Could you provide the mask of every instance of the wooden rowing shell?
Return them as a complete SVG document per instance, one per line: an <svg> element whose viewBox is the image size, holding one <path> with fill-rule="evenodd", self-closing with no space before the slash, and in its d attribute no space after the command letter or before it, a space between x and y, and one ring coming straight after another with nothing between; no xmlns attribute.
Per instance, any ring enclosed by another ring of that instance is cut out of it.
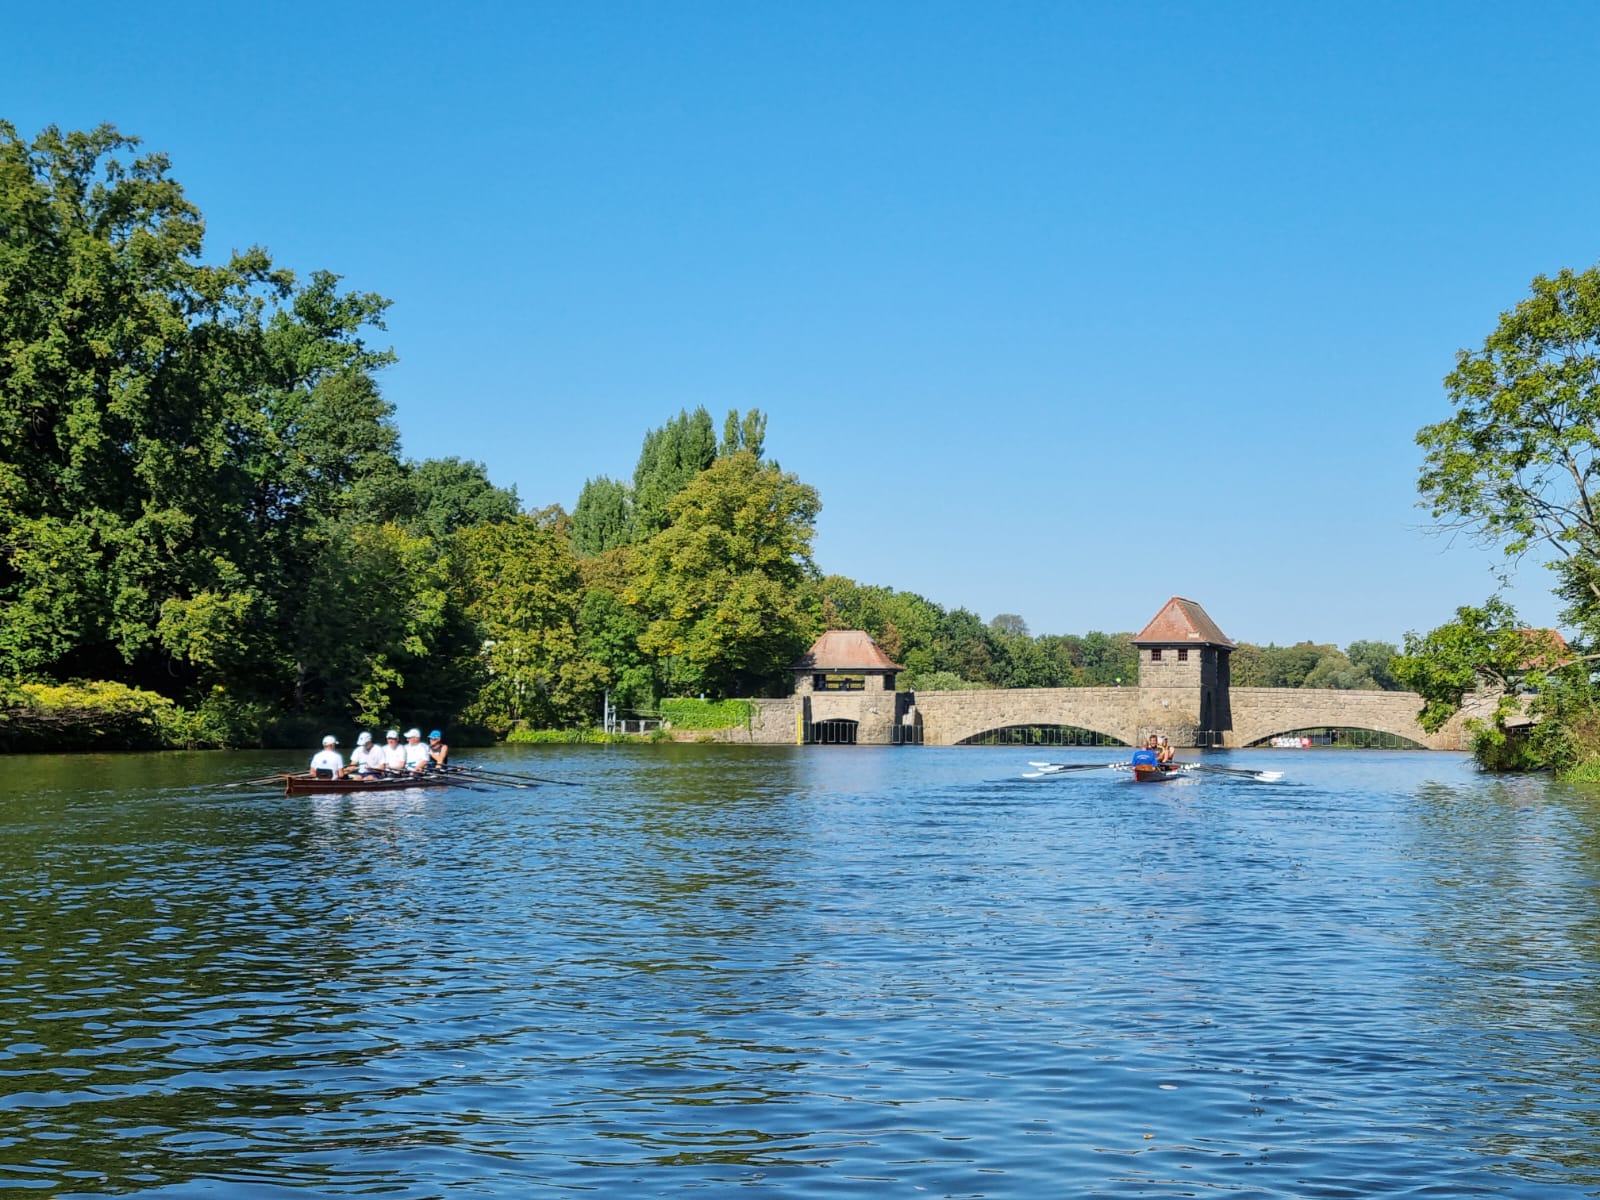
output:
<svg viewBox="0 0 1600 1200"><path fill-rule="evenodd" d="M318 777L309 773L285 775L285 795L310 794L360 793L395 790L447 787L452 780L444 776L430 774L370 777L352 776L333 778Z"/></svg>

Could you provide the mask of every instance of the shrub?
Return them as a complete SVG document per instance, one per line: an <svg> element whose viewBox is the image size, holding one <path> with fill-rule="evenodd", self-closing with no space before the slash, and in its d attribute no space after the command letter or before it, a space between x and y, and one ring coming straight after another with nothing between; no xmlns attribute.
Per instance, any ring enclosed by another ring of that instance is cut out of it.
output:
<svg viewBox="0 0 1600 1200"><path fill-rule="evenodd" d="M709 701L696 699L665 699L660 702L659 708L662 718L676 730L687 731L715 730L748 726L752 711L750 703L744 700Z"/></svg>

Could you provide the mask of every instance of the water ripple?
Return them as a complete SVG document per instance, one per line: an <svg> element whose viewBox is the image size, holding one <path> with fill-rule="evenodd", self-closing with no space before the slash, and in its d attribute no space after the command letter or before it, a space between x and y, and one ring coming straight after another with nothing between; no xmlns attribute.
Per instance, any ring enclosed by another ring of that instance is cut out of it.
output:
<svg viewBox="0 0 1600 1200"><path fill-rule="evenodd" d="M503 754L504 765L585 780L585 787L307 799L240 795L217 784L252 764L215 755L13 760L0 814L0 1189L63 1196L516 1195L561 1191L983 1196L1565 1196L1600 1187L1600 1124L1593 1079L1600 1047L1600 804L1542 782L1506 785L1472 775L1457 756L1360 753L1292 756L1293 787L1214 779L1150 789L1092 775L1027 784L1021 751L848 752L663 747Z"/></svg>

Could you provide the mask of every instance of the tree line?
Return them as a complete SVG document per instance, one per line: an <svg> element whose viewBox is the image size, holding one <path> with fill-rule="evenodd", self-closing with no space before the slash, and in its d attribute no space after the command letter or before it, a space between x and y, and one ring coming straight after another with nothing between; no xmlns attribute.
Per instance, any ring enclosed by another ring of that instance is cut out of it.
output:
<svg viewBox="0 0 1600 1200"><path fill-rule="evenodd" d="M86 133L47 129L29 141L0 121L0 746L57 745L104 726L127 744L304 744L325 727L453 721L499 735L518 724L552 729L594 722L606 691L619 705L647 711L663 697L785 694L791 664L823 628L865 628L918 688L1108 685L1137 679L1137 656L1126 633L1030 636L1020 617L947 609L921 596L821 573L812 557L819 493L766 455L767 417L757 409L729 413L719 428L705 409L681 413L645 434L631 480L590 479L572 508L527 509L475 461L406 458L378 377L395 355L377 342L389 301L318 270L302 280L255 246L213 264L202 259L204 220L170 173L170 163L107 125ZM1383 644L1305 645L1239 648L1234 681L1272 686L1394 687Z"/></svg>

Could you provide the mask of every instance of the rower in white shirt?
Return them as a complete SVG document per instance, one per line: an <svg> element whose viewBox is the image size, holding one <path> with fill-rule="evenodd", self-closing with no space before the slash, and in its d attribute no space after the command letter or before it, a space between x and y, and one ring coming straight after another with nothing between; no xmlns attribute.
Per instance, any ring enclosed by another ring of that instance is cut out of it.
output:
<svg viewBox="0 0 1600 1200"><path fill-rule="evenodd" d="M386 735L386 744L382 751L386 770L394 772L403 771L406 762L405 751L400 743L398 730L390 729Z"/></svg>
<svg viewBox="0 0 1600 1200"><path fill-rule="evenodd" d="M412 773L420 773L425 770L430 760L427 746L421 742L421 733L417 727L406 730L406 744L403 748L405 770Z"/></svg>
<svg viewBox="0 0 1600 1200"><path fill-rule="evenodd" d="M312 774L321 778L335 778L343 774L344 764L343 756L335 749L338 740L330 734L322 739L322 749L311 758L309 770Z"/></svg>

